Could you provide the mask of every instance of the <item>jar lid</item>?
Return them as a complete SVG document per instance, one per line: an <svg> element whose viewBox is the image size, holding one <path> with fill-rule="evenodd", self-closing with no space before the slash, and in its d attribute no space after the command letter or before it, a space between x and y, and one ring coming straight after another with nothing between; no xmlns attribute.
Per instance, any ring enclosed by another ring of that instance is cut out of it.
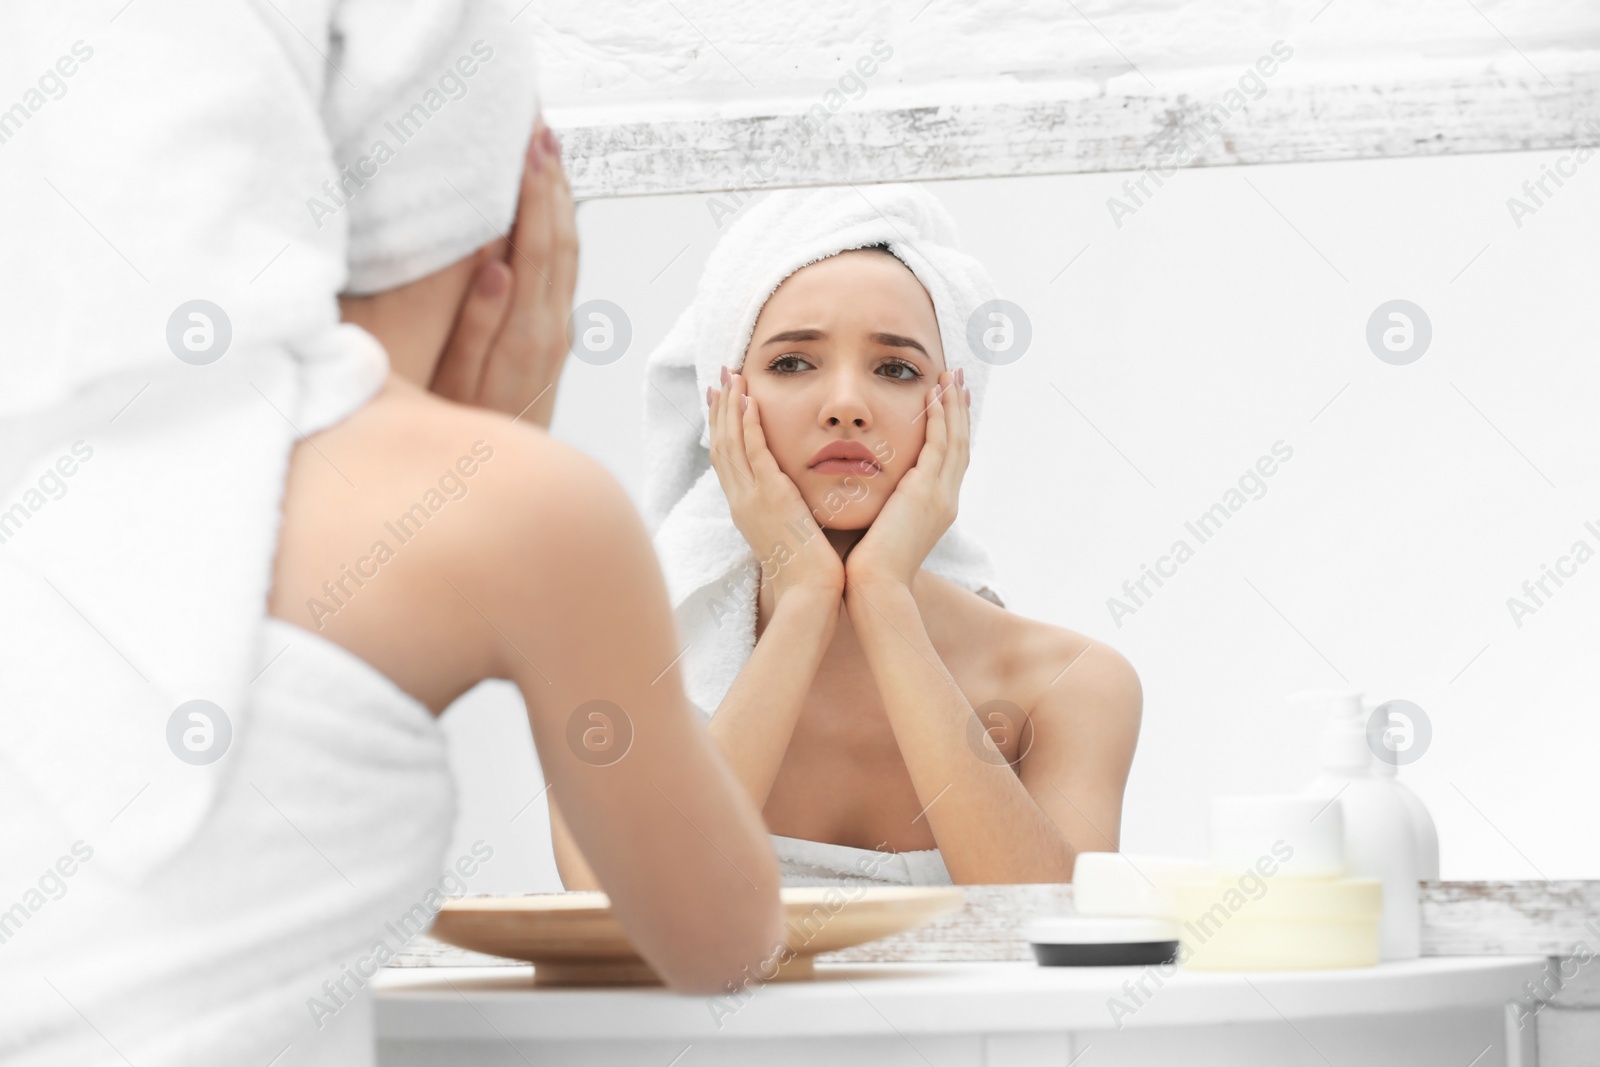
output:
<svg viewBox="0 0 1600 1067"><path fill-rule="evenodd" d="M1077 854L1072 882L1074 913L1081 916L1108 916L1172 918L1175 912L1172 884L1180 878L1202 878L1214 873L1204 861L1162 856L1085 851Z"/></svg>
<svg viewBox="0 0 1600 1067"><path fill-rule="evenodd" d="M1211 804L1213 826L1306 825L1317 819L1329 806L1329 799L1320 796L1303 794L1267 794L1233 795L1214 797Z"/></svg>
<svg viewBox="0 0 1600 1067"><path fill-rule="evenodd" d="M1031 944L1090 944L1171 942L1179 940L1178 926L1170 920L1151 917L1125 917L1063 915L1034 918L1025 926L1025 936Z"/></svg>

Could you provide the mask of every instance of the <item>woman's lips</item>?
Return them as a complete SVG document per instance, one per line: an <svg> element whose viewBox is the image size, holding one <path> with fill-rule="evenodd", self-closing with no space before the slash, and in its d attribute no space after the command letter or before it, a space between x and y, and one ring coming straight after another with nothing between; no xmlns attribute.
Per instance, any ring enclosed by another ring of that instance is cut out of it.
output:
<svg viewBox="0 0 1600 1067"><path fill-rule="evenodd" d="M879 469L876 464L866 460L854 459L825 459L813 465L808 469L820 473L855 474L869 475L876 473Z"/></svg>

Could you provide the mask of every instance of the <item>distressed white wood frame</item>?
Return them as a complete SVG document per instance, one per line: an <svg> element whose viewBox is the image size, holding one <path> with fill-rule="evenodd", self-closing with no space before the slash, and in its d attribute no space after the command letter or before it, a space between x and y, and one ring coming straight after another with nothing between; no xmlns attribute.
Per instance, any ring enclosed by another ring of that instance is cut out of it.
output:
<svg viewBox="0 0 1600 1067"><path fill-rule="evenodd" d="M1238 71L1190 77L1191 89L1088 93L1076 82L1056 93L1036 85L987 102L940 101L933 89L926 104L831 111L818 101L743 114L722 104L700 115L612 121L585 108L547 108L547 117L562 143L563 160L577 199L691 193L737 195L785 187L1151 170L1157 178L1170 178L1176 166L1220 166L1559 149L1600 144L1600 67L1558 67L1548 61L1521 74L1459 74L1364 82L1304 80L1277 85L1233 111L1222 100Z"/></svg>

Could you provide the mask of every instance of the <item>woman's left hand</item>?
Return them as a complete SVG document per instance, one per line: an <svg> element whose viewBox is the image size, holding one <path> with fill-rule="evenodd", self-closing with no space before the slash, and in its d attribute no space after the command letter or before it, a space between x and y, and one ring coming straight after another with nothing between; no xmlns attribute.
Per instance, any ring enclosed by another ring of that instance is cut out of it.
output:
<svg viewBox="0 0 1600 1067"><path fill-rule="evenodd" d="M903 476L869 529L845 557L846 582L863 586L889 581L909 587L926 557L956 518L960 486L969 460L969 392L964 385L963 372L941 372L923 412L928 420L925 439L915 465Z"/></svg>

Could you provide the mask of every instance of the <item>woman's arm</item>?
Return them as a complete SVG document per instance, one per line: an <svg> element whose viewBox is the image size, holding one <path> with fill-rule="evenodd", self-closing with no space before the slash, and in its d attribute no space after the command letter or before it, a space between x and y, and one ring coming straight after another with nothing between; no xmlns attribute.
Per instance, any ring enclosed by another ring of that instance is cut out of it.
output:
<svg viewBox="0 0 1600 1067"><path fill-rule="evenodd" d="M844 566L838 554L816 523L794 483L781 470L766 445L757 402L746 395L744 375L723 372L723 390L712 389L708 396L712 462L728 500L733 520L762 564L761 601L771 615L750 657L709 722L710 732L757 806L763 809L819 665L834 634L842 604Z"/></svg>
<svg viewBox="0 0 1600 1067"><path fill-rule="evenodd" d="M710 993L767 957L782 940L777 861L759 815L687 702L676 666L676 632L663 577L642 522L621 488L599 463L532 430L500 422L494 464L486 464L473 489L479 513L496 521L460 525L465 544L436 544L454 589L443 588L456 623L494 651L485 673L513 680L523 693L540 763L570 839L581 852L583 871L608 893L620 922L640 952L676 990ZM615 758L598 758L585 748L586 704L605 699L620 710L615 727L631 737Z"/></svg>
<svg viewBox="0 0 1600 1067"><path fill-rule="evenodd" d="M968 746L976 714L933 646L910 588L897 582L851 583L845 588L845 603L908 771L950 877L958 885L1023 882L1069 882L1076 850L1035 801L1005 759L984 760Z"/></svg>
<svg viewBox="0 0 1600 1067"><path fill-rule="evenodd" d="M1039 674L1051 678L1032 707L1033 740L1019 767L1021 781L1046 815L1074 846L1074 851L1119 851L1123 796L1138 738L1142 714L1142 687L1136 671L1124 657L1108 646L1057 631L1033 658Z"/></svg>
<svg viewBox="0 0 1600 1067"><path fill-rule="evenodd" d="M754 651L707 725L710 734L757 809L763 809L786 752L804 700L833 633L842 602L836 595L807 590L779 602ZM571 890L600 888L559 813L553 794L550 800L553 847L564 887Z"/></svg>
<svg viewBox="0 0 1600 1067"><path fill-rule="evenodd" d="M1120 657L1078 666L1078 686L1049 689L1030 712L1033 741L1017 774L1003 757L981 758L967 741L978 733L974 711L935 651L909 588L896 582L859 583L850 581L845 600L917 794L953 881L959 884L1069 882L1078 850L1116 850L1123 790L1137 734L1139 699L1137 677ZM1074 690L1091 699L1073 700Z"/></svg>
<svg viewBox="0 0 1600 1067"><path fill-rule="evenodd" d="M552 792L547 794L552 836L552 847L557 868L564 889L570 891L603 890L602 886L584 858L559 810L557 801Z"/></svg>
<svg viewBox="0 0 1600 1067"><path fill-rule="evenodd" d="M778 603L752 654L707 725L710 733L759 810L763 809L786 752L798 717L823 655L833 636L842 600L830 592L805 590Z"/></svg>
<svg viewBox="0 0 1600 1067"><path fill-rule="evenodd" d="M910 586L930 550L955 519L960 483L967 464L970 427L966 393L961 373L941 372L927 410L926 437L915 466L901 478L889 500L847 560L846 606L884 704L913 785L953 880L959 883L1059 882L1071 877L1082 823L1066 819L1062 809L1074 805L1053 777L1075 759L1105 759L1110 767L1096 771L1100 785L1085 797L1082 781L1073 783L1103 823L1120 810L1121 788L1132 753L1132 738L1113 732L1085 756L1068 757L1057 721L1066 713L1049 698L1033 711L1036 749L1042 732L1052 735L1041 756L1030 752L1027 785L999 754L929 639ZM1115 719L1127 719L1125 706L1096 709ZM981 733L986 753L979 755L966 740ZM1127 692L1112 692L1108 703L1125 704Z"/></svg>

